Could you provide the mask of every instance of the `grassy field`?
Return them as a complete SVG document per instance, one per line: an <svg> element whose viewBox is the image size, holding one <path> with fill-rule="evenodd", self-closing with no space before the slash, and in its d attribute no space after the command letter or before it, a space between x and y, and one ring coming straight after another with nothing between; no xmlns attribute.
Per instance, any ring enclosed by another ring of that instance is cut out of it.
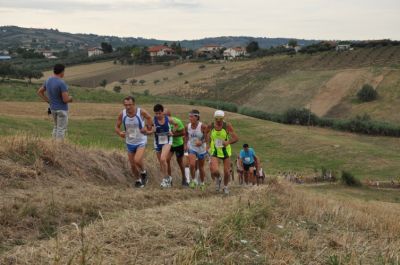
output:
<svg viewBox="0 0 400 265"><path fill-rule="evenodd" d="M231 185L231 195L226 197L215 192L206 166L208 185L205 192L180 188L177 166L173 161L174 188L166 190L158 188L161 178L155 156L149 143L146 155L146 166L151 180L145 189L132 189L133 180L126 157L123 141L116 136L113 130L116 117L122 108L122 104L110 103L74 103L70 105L70 121L67 143L56 144L50 140L51 120L45 113L46 104L41 102L28 102L0 101L0 230L0 264L214 264L398 264L400 243L398 236L400 229L397 219L400 199L398 190L379 190L367 188L348 188L338 184L326 185L294 186L270 175L281 175L281 171L294 171L304 176L311 175L322 166L335 171L346 169L363 179L386 180L400 175L400 140L395 138L362 136L323 129L290 126L259 120L233 113L227 113L227 118L234 126L241 141L233 146L236 155L244 141L253 146L263 162L268 176L267 185L252 188L239 186L236 179ZM195 106L167 104L174 114L187 122L187 112ZM214 110L206 107L197 107L200 111L202 121L211 121ZM139 104L150 111L153 105Z"/></svg>
<svg viewBox="0 0 400 265"><path fill-rule="evenodd" d="M349 170L362 179L389 179L400 175L400 169L398 165L400 161L400 155L398 151L400 147L400 139L387 137L372 137L339 132L325 129L283 125L256 119L236 114L230 113L227 118L235 126L240 138L239 143L234 145L234 154L238 153L242 144L246 142L255 147L270 174L278 174L287 171L293 171L303 175L312 176L315 170L320 170L322 166L339 174L341 170ZM123 145L121 140L114 134L113 129L116 118L123 106L117 104L77 103L79 104L71 104L71 110L69 132L69 140L80 145L122 149ZM37 135L49 137L51 132L51 121L45 112L45 103L35 103L3 102L0 108L0 135L12 135L18 132L31 132ZM187 122L187 113L191 110L192 106L165 104L172 110L173 114ZM212 118L213 109L204 107L198 107L202 114L202 120L210 122ZM144 103L143 107L151 112L152 106Z"/></svg>
<svg viewBox="0 0 400 265"><path fill-rule="evenodd" d="M69 83L74 85L78 85L84 87L90 87L92 88L100 86L100 82L105 79L109 83L146 74L155 71L166 68L165 66L161 65L126 65L114 64L112 60L107 62L93 63L89 64L67 67L65 73L65 80ZM52 75L52 71L48 71L44 73L43 81L47 78Z"/></svg>

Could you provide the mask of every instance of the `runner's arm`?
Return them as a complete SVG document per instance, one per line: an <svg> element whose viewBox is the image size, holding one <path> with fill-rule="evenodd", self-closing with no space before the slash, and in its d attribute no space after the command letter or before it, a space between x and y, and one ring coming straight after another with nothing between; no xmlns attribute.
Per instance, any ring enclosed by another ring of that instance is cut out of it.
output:
<svg viewBox="0 0 400 265"><path fill-rule="evenodd" d="M62 92L62 99L64 103L69 103L73 101L72 96L69 96L68 92L67 91L63 91L65 92Z"/></svg>
<svg viewBox="0 0 400 265"><path fill-rule="evenodd" d="M49 103L49 100L46 94L45 95L45 90L47 90L43 87L45 86L43 86L39 88L37 92L37 95L41 98L46 102Z"/></svg>
<svg viewBox="0 0 400 265"><path fill-rule="evenodd" d="M209 151L211 143L211 135L210 137L211 131L211 125L208 125L207 127L206 140L207 152Z"/></svg>
<svg viewBox="0 0 400 265"><path fill-rule="evenodd" d="M227 130L230 136L231 136L229 140L227 141L226 141L228 146L228 144L233 144L237 142L239 139L239 138L234 130L232 125L229 122L227 125Z"/></svg>
<svg viewBox="0 0 400 265"><path fill-rule="evenodd" d="M185 126L184 129L184 150L187 151L188 151L188 140L189 136L187 128L187 126Z"/></svg>
<svg viewBox="0 0 400 265"><path fill-rule="evenodd" d="M121 128L120 130L122 123L122 112L121 112L118 117L117 120L115 127L115 131L121 138L125 138L125 132L121 131Z"/></svg>
<svg viewBox="0 0 400 265"><path fill-rule="evenodd" d="M152 117L149 114L146 110L142 109L141 111L142 115L144 118L146 122L146 124L145 128L142 128L141 132L145 134L150 134L154 132L153 123Z"/></svg>
<svg viewBox="0 0 400 265"><path fill-rule="evenodd" d="M209 131L209 126L207 124L203 123L202 126L203 135L206 135L205 139L206 145L206 149L208 152L208 150L210 146L210 144L207 138Z"/></svg>

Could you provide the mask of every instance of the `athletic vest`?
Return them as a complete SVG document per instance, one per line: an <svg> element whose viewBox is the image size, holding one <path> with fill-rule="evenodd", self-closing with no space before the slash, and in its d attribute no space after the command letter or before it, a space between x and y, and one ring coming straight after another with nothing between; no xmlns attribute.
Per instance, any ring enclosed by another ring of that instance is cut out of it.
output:
<svg viewBox="0 0 400 265"><path fill-rule="evenodd" d="M222 158L226 158L231 156L231 145L227 145L225 148L223 145L223 141L226 141L230 139L229 133L228 132L226 128L227 126L225 122L223 122L223 125L220 131L217 131L214 126L214 123L211 124L211 135L210 154L217 157Z"/></svg>
<svg viewBox="0 0 400 265"><path fill-rule="evenodd" d="M196 129L192 129L191 123L188 124L188 143L189 149L194 151L198 153L198 154L202 154L206 152L206 146L205 139L204 135L202 131L202 124L200 121L197 126ZM196 144L197 140L203 141L201 146L196 146Z"/></svg>
<svg viewBox="0 0 400 265"><path fill-rule="evenodd" d="M125 136L126 143L131 145L146 144L147 142L147 136L140 132L140 131L144 126L145 125L143 120L141 116L141 109L137 108L135 116L131 117L130 118L127 114L127 113L125 108L122 113L123 113L122 119L124 128L126 133Z"/></svg>
<svg viewBox="0 0 400 265"><path fill-rule="evenodd" d="M169 133L171 129L170 130L170 125L168 116L165 116L165 121L163 125L160 125L156 117L154 117L154 121L155 129L156 127L154 142L155 140L155 145L166 144L169 142Z"/></svg>

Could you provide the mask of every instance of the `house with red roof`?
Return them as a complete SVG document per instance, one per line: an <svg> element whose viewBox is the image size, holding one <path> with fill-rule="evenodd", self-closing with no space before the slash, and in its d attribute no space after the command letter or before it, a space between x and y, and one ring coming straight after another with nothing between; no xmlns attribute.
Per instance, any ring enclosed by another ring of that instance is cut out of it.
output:
<svg viewBox="0 0 400 265"><path fill-rule="evenodd" d="M167 46L162 45L159 45L155 46L151 46L148 48L148 52L149 52L151 57L158 57L163 56L174 55L175 53L175 51L169 47Z"/></svg>

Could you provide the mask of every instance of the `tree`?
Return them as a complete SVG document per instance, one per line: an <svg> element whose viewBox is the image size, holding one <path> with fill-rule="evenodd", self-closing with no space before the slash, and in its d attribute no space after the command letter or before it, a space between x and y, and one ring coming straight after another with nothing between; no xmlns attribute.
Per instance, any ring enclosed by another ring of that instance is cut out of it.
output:
<svg viewBox="0 0 400 265"><path fill-rule="evenodd" d="M362 88L358 91L357 96L360 101L365 102L369 102L377 99L378 95L377 91L370 85L368 84L364 84Z"/></svg>
<svg viewBox="0 0 400 265"><path fill-rule="evenodd" d="M22 74L24 78L28 78L28 83L31 84L31 80L32 78L37 79L41 79L39 78L43 77L43 73L41 71L30 69L23 69L23 74Z"/></svg>
<svg viewBox="0 0 400 265"><path fill-rule="evenodd" d="M101 47L104 53L111 53L113 50L112 45L108 43L104 42L102 42L101 45Z"/></svg>
<svg viewBox="0 0 400 265"><path fill-rule="evenodd" d="M259 50L259 47L258 42L254 41L252 41L247 45L246 50L249 53L257 52L255 51Z"/></svg>
<svg viewBox="0 0 400 265"><path fill-rule="evenodd" d="M131 84L132 87L134 85L139 81L135 79L132 79L128 82Z"/></svg>
<svg viewBox="0 0 400 265"><path fill-rule="evenodd" d="M143 84L147 81L145 80L141 80L138 82L142 85L145 85Z"/></svg>
<svg viewBox="0 0 400 265"><path fill-rule="evenodd" d="M293 48L297 46L297 40L293 39L291 39L290 41L289 39L288 46Z"/></svg>
<svg viewBox="0 0 400 265"><path fill-rule="evenodd" d="M0 63L0 76L2 77L2 81L4 81L5 78L9 76L14 74L14 70L15 70L12 66L11 64L7 63Z"/></svg>
<svg viewBox="0 0 400 265"><path fill-rule="evenodd" d="M113 90L117 93L121 93L120 92L122 88L121 86L114 86Z"/></svg>
<svg viewBox="0 0 400 265"><path fill-rule="evenodd" d="M108 80L104 79L100 82L100 86L105 87L107 85L107 81Z"/></svg>

